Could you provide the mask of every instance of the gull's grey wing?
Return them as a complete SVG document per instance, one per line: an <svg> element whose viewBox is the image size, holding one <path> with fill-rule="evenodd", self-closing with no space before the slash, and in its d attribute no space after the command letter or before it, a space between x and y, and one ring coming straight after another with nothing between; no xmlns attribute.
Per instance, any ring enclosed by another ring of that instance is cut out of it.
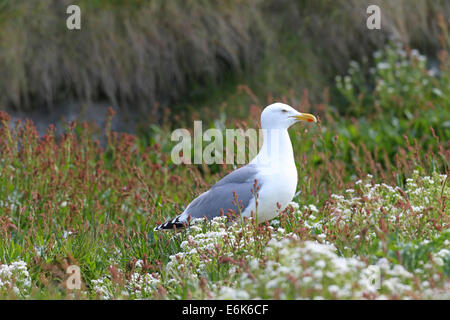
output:
<svg viewBox="0 0 450 320"><path fill-rule="evenodd" d="M183 214L174 219L167 222L157 227L156 230L167 229L172 229L174 225L178 228L182 226L185 219L189 216L193 219L205 217L211 219L220 215L222 209L225 214L230 209L239 212L237 207L234 203L234 198L233 191L237 194L237 198L241 208L241 213L245 210L253 196L252 190L258 170L254 164L249 164L238 169L230 173L220 180L207 191L200 195L189 204Z"/></svg>

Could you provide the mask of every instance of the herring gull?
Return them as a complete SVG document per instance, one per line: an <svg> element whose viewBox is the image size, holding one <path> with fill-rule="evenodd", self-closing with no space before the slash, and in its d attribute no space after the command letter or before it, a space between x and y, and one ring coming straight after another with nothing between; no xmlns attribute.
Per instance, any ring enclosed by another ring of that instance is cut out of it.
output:
<svg viewBox="0 0 450 320"><path fill-rule="evenodd" d="M155 230L179 228L186 226L192 220L203 218L211 219L230 212L240 213L240 217L249 217L254 213L258 222L264 222L277 216L292 200L295 194L298 179L291 141L287 129L295 123L300 121L317 122L316 116L306 113L301 113L290 106L282 103L275 103L266 107L261 114L261 127L263 134L263 144L257 156L248 164L230 173L215 184L207 191L201 194L190 203L180 215L156 227ZM257 194L254 189L257 183ZM236 202L236 196L238 201L239 207Z"/></svg>

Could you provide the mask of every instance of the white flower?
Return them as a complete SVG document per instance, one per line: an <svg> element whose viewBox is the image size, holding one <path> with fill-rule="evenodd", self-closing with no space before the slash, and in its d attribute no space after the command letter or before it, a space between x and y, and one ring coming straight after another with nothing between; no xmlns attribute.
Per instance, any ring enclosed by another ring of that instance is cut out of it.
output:
<svg viewBox="0 0 450 320"><path fill-rule="evenodd" d="M411 56L416 57L418 57L420 54L418 50L416 49L412 49L410 52Z"/></svg>
<svg viewBox="0 0 450 320"><path fill-rule="evenodd" d="M65 239L69 238L67 237L73 234L73 232L71 231L64 231L63 234L63 238Z"/></svg>
<svg viewBox="0 0 450 320"><path fill-rule="evenodd" d="M320 268L322 269L325 268L326 264L324 260L318 260L315 265Z"/></svg>
<svg viewBox="0 0 450 320"><path fill-rule="evenodd" d="M294 210L298 210L300 206L299 205L298 203L294 202L290 202L289 204Z"/></svg>
<svg viewBox="0 0 450 320"><path fill-rule="evenodd" d="M374 58L381 58L383 54L382 53L380 50L378 50L373 53Z"/></svg>
<svg viewBox="0 0 450 320"><path fill-rule="evenodd" d="M31 278L28 271L26 263L23 261L15 261L10 264L11 265L3 264L0 265L0 294L4 290L11 289L16 295L20 296L27 297L31 288Z"/></svg>
<svg viewBox="0 0 450 320"><path fill-rule="evenodd" d="M243 300L247 300L250 296L246 291L223 286L220 290L219 294L217 298L220 299Z"/></svg>
<svg viewBox="0 0 450 320"><path fill-rule="evenodd" d="M389 63L384 62L380 62L377 64L377 68L380 70L389 69L391 67Z"/></svg>
<svg viewBox="0 0 450 320"><path fill-rule="evenodd" d="M432 91L433 93L440 97L443 97L444 95L441 90L437 88L433 88Z"/></svg>

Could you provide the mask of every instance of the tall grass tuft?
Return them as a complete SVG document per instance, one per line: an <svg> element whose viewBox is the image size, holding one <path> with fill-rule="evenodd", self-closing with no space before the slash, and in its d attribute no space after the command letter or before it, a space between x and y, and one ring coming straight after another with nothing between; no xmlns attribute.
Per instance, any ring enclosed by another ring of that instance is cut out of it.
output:
<svg viewBox="0 0 450 320"><path fill-rule="evenodd" d="M336 73L342 73L351 59L361 60L383 45L388 37L393 37L405 44L431 54L437 53L438 13L446 20L450 14L448 1L375 1L382 9L382 31L368 31L365 26L365 4L359 1L283 1L261 0L248 2L236 1L217 2L203 1L78 1L82 11L82 30L69 32L66 27L66 7L73 2L67 0L51 1L2 0L0 6L0 106L23 110L36 109L53 110L59 102L105 100L117 107L127 107L136 112L153 110L157 102L164 104L183 103L190 100L202 102L216 87L221 92L226 84L248 83L261 96L270 91L277 95L286 94L286 86L298 92L310 87L311 97L317 100L323 88Z"/></svg>

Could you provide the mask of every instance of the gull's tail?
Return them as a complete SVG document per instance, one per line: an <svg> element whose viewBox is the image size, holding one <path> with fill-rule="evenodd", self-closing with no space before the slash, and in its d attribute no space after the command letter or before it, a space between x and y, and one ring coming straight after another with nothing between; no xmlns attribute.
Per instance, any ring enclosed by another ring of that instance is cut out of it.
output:
<svg viewBox="0 0 450 320"><path fill-rule="evenodd" d="M158 231L166 229L175 229L173 228L179 229L183 228L187 225L185 224L187 223L180 221L180 216L177 216L177 217L162 224L154 228L154 231Z"/></svg>

